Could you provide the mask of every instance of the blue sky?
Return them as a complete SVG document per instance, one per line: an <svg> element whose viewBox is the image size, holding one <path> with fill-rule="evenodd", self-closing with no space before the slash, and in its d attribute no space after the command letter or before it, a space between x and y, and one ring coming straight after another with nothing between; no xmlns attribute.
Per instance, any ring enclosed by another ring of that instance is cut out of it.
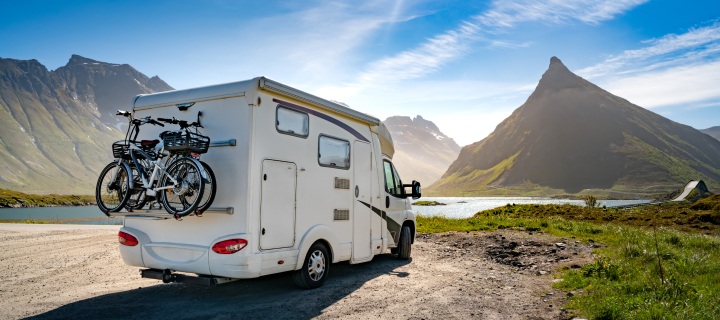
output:
<svg viewBox="0 0 720 320"><path fill-rule="evenodd" d="M658 0L572 0L434 1L222 1L17 1L4 3L0 16L0 58L37 59L51 70L65 65L72 53L101 61L129 64L149 76L157 75L177 89L245 79L263 75L329 99L345 102L353 108L383 118L394 115L421 116L434 122L462 146L482 139L527 99L554 55L561 59L570 70L615 94L673 120L699 129L720 125L720 1L680 1Z"/></svg>

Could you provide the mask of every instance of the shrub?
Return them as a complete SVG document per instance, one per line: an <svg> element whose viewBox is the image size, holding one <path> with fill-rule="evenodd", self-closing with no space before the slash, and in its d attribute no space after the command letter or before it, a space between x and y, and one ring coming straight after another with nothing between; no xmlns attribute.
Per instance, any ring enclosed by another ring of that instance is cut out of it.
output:
<svg viewBox="0 0 720 320"><path fill-rule="evenodd" d="M595 197L591 195L586 195L583 200L584 200L586 206L589 207L597 207L599 204L596 197Z"/></svg>

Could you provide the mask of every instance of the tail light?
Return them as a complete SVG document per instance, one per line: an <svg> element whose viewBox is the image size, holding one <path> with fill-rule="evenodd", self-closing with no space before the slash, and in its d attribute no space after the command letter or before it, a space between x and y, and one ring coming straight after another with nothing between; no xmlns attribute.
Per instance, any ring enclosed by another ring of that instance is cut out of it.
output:
<svg viewBox="0 0 720 320"><path fill-rule="evenodd" d="M138 239L133 236L127 233L120 231L118 235L118 239L120 244L128 246L134 246L138 244Z"/></svg>
<svg viewBox="0 0 720 320"><path fill-rule="evenodd" d="M213 251L220 254L231 254L239 251L247 245L247 241L243 239L230 239L232 240L227 240L216 243L212 248Z"/></svg>

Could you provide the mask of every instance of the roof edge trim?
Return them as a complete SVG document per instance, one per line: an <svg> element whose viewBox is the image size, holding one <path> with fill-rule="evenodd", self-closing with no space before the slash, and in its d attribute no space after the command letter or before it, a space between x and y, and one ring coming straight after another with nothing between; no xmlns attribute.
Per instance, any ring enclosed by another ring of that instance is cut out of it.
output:
<svg viewBox="0 0 720 320"><path fill-rule="evenodd" d="M324 99L305 92L261 76L259 83L259 88L265 90L285 95L311 104L315 106L335 112L365 123L375 126L380 125L380 120L371 116L333 102Z"/></svg>

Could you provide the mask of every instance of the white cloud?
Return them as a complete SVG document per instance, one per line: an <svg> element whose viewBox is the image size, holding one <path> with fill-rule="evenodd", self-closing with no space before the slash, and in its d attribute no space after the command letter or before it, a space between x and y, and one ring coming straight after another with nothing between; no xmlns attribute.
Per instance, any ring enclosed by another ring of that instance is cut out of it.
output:
<svg viewBox="0 0 720 320"><path fill-rule="evenodd" d="M552 0L548 1L532 0L496 0L491 3L490 9L474 17L469 21L463 21L457 28L431 38L415 48L369 63L365 69L354 83L348 86L370 87L382 82L404 80L422 77L436 71L449 62L467 53L470 49L470 45L483 37L483 33L490 34L503 31L522 22L535 22L540 21L554 23L562 23L573 20L578 20L585 23L594 24L609 19L649 0ZM495 42L496 46L504 42Z"/></svg>
<svg viewBox="0 0 720 320"><path fill-rule="evenodd" d="M493 1L492 9L476 17L484 25L494 27L511 27L520 22L541 21L560 23L572 20L578 20L590 24L597 24L602 21L611 19L615 16L631 9L650 0L608 0L604 1L590 0L549 0L545 1L529 0L512 0L508 1Z"/></svg>
<svg viewBox="0 0 720 320"><path fill-rule="evenodd" d="M701 102L720 97L720 60L711 62L694 64L687 66L679 66L660 71L642 73L637 75L616 79L610 79L600 86L610 92L626 99L633 103L646 108L697 103L701 106L710 106L714 105Z"/></svg>
<svg viewBox="0 0 720 320"><path fill-rule="evenodd" d="M669 34L657 39L653 39L643 42L649 45L643 48L634 50L628 50L616 56L611 57L599 64L577 71L577 73L587 79L594 78L616 73L627 73L642 72L675 65L683 65L720 52L720 23L701 28L691 29L687 32L679 35Z"/></svg>

